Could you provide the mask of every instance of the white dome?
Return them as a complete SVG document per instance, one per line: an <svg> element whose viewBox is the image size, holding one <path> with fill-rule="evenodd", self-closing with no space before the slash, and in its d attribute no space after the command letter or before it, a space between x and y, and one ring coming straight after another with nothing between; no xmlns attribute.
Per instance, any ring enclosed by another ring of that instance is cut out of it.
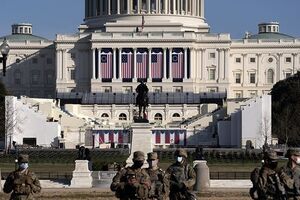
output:
<svg viewBox="0 0 300 200"><path fill-rule="evenodd" d="M85 0L85 23L80 26L81 31L92 31L96 30L106 32L131 32L136 30L136 28L142 26L144 31L154 32L169 31L186 31L209 32L209 27L204 18L204 0Z"/></svg>

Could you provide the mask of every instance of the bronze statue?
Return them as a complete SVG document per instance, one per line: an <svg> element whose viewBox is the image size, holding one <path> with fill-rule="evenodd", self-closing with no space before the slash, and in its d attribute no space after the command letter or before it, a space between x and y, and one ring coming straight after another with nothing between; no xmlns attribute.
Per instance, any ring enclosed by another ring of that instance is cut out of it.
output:
<svg viewBox="0 0 300 200"><path fill-rule="evenodd" d="M91 160L90 153L89 149L84 147L85 146L82 146L79 148L77 160L86 160L90 161Z"/></svg>
<svg viewBox="0 0 300 200"><path fill-rule="evenodd" d="M136 106L140 107L139 108L139 118L142 119L147 119L146 113L146 109L148 106L148 92L149 90L145 83L142 80L138 86L137 85L136 91L138 95L137 94L136 101ZM143 116L141 115L142 113L143 111Z"/></svg>

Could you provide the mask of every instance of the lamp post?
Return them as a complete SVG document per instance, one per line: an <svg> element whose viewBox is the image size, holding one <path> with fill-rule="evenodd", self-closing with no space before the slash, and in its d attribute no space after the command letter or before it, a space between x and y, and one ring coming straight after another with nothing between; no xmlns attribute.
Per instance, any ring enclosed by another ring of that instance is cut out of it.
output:
<svg viewBox="0 0 300 200"><path fill-rule="evenodd" d="M2 59L0 56L0 62L4 63L3 64L3 76L7 75L6 74L6 62L8 54L10 50L10 48L8 44L7 45L7 41L5 37L4 40L0 47L1 55L2 53Z"/></svg>

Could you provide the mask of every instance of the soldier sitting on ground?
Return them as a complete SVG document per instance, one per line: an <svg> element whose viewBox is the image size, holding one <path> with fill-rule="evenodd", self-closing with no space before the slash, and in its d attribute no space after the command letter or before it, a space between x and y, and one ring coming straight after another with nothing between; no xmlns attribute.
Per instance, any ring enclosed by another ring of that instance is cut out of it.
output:
<svg viewBox="0 0 300 200"><path fill-rule="evenodd" d="M133 155L133 165L130 167L124 168L119 171L113 179L113 181L110 188L116 195L120 200L146 200L150 198L148 198L149 192L150 187L151 189L151 181L149 176L146 171L146 170L141 168L143 165L145 160L144 153L140 151L136 151Z"/></svg>
<svg viewBox="0 0 300 200"><path fill-rule="evenodd" d="M279 172L280 178L281 180L284 184L286 191L288 200L289 199L300 199L300 166L299 168L300 162L300 151L297 149L289 149L286 154L285 157L289 159L289 160L286 166L282 167Z"/></svg>
<svg viewBox="0 0 300 200"><path fill-rule="evenodd" d="M280 180L278 173L276 171L277 166L278 162L278 158L276 152L272 150L270 150L264 153L264 162L262 167L254 169L251 174L251 180L253 184L253 186L250 190L250 196L254 199L265 200L269 199L282 200L286 199L286 195L284 186L283 185Z"/></svg>
<svg viewBox="0 0 300 200"><path fill-rule="evenodd" d="M193 192L193 188L196 182L196 175L194 169L188 163L188 159L187 161L188 156L186 150L182 149L176 149L175 154L176 162L169 167L166 172L166 177L169 182L170 187L170 191L169 196L170 200L196 200L196 196Z"/></svg>
<svg viewBox="0 0 300 200"><path fill-rule="evenodd" d="M35 193L39 193L41 190L41 186L39 181L35 174L28 169L28 155L20 155L18 158L18 169L13 172L9 174L4 185L3 191L6 193L10 193L12 192L10 199L11 200L28 200L33 199L33 194Z"/></svg>
<svg viewBox="0 0 300 200"><path fill-rule="evenodd" d="M149 199L154 200L164 200L168 199L169 189L168 185L168 181L166 179L164 171L158 167L158 163L159 161L158 156L156 152L150 152L152 153L148 153L148 156L147 161L149 165L149 168L147 168L147 173L149 174L151 181L151 188L149 192Z"/></svg>

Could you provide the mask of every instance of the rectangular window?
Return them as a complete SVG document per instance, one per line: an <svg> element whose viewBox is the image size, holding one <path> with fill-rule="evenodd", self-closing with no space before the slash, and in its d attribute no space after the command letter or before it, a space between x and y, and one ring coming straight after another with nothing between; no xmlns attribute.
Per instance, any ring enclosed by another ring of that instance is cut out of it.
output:
<svg viewBox="0 0 300 200"><path fill-rule="evenodd" d="M210 53L209 56L210 59L214 59L216 57L215 53Z"/></svg>
<svg viewBox="0 0 300 200"><path fill-rule="evenodd" d="M213 93L217 92L218 90L218 88L208 88L208 92Z"/></svg>
<svg viewBox="0 0 300 200"><path fill-rule="evenodd" d="M177 86L173 88L173 91L176 93L182 93L183 92L183 88L181 86Z"/></svg>
<svg viewBox="0 0 300 200"><path fill-rule="evenodd" d="M32 74L31 81L33 85L35 85L39 83L39 74L40 76L39 72L33 72Z"/></svg>
<svg viewBox="0 0 300 200"><path fill-rule="evenodd" d="M256 74L254 73L250 73L250 82L251 84L255 84L256 82Z"/></svg>
<svg viewBox="0 0 300 200"><path fill-rule="evenodd" d="M71 80L75 80L76 78L76 70L75 69L71 69L70 72L70 76Z"/></svg>
<svg viewBox="0 0 300 200"><path fill-rule="evenodd" d="M240 91L236 92L235 93L235 98L242 98L242 92Z"/></svg>
<svg viewBox="0 0 300 200"><path fill-rule="evenodd" d="M215 80L216 69L209 69L209 80Z"/></svg>
<svg viewBox="0 0 300 200"><path fill-rule="evenodd" d="M257 96L257 91L249 91L250 98L251 96L252 98Z"/></svg>
<svg viewBox="0 0 300 200"><path fill-rule="evenodd" d="M285 72L285 78L288 78L292 76L292 73L291 72L287 72L286 74Z"/></svg>
<svg viewBox="0 0 300 200"><path fill-rule="evenodd" d="M256 58L252 57L251 59L250 57L250 63L255 63L256 62Z"/></svg>
<svg viewBox="0 0 300 200"><path fill-rule="evenodd" d="M235 76L236 83L239 83L240 85L241 81L241 73L236 73Z"/></svg>
<svg viewBox="0 0 300 200"><path fill-rule="evenodd" d="M291 57L286 57L285 60L286 63L291 63Z"/></svg>
<svg viewBox="0 0 300 200"><path fill-rule="evenodd" d="M128 86L122 88L123 93L127 94L132 93L132 87Z"/></svg>
<svg viewBox="0 0 300 200"><path fill-rule="evenodd" d="M162 87L153 87L153 92L156 93L161 93L162 91Z"/></svg>
<svg viewBox="0 0 300 200"><path fill-rule="evenodd" d="M235 59L236 63L241 63L241 57L240 59L239 57Z"/></svg>
<svg viewBox="0 0 300 200"><path fill-rule="evenodd" d="M112 88L108 86L107 87L103 87L104 94L105 93L111 93L112 92Z"/></svg>

